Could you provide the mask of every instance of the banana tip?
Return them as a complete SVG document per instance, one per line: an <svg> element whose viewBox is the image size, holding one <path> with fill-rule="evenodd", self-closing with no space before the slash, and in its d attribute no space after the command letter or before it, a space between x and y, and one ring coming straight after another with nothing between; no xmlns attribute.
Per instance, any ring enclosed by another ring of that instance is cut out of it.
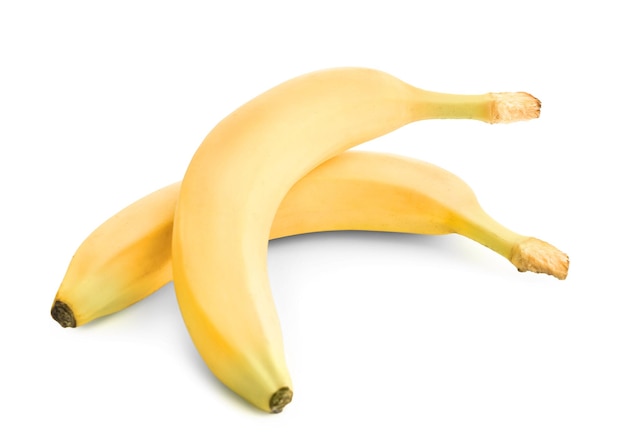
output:
<svg viewBox="0 0 626 443"><path fill-rule="evenodd" d="M269 403L270 411L273 413L280 413L286 405L290 403L293 397L293 393L291 389L287 387L282 387L273 394L271 398Z"/></svg>
<svg viewBox="0 0 626 443"><path fill-rule="evenodd" d="M541 104L540 100L525 92L505 92L503 93L493 93L493 123L507 123L538 118L540 114Z"/></svg>
<svg viewBox="0 0 626 443"><path fill-rule="evenodd" d="M548 243L538 239L530 237L519 243L514 247L512 252L511 261L517 268L521 272L529 271L551 275L563 281L567 277L569 266L569 258L567 255Z"/></svg>
<svg viewBox="0 0 626 443"><path fill-rule="evenodd" d="M73 328L76 327L76 320L74 316L73 312L69 306L65 303L56 299L51 310L51 314L52 318L60 324L64 328L69 327Z"/></svg>

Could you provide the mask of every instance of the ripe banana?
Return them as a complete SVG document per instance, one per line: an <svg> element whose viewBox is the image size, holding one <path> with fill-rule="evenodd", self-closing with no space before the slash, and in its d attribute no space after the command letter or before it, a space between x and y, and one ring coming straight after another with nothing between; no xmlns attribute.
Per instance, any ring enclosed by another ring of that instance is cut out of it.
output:
<svg viewBox="0 0 626 443"><path fill-rule="evenodd" d="M52 316L62 327L74 327L81 326L93 320L122 310L148 296L171 280L171 240L173 216L178 197L179 182L151 193L118 212L95 229L79 246L71 260L55 297L51 311Z"/></svg>
<svg viewBox="0 0 626 443"><path fill-rule="evenodd" d="M270 239L315 232L345 230L363 230L435 235L456 233L487 246L513 263L518 270L545 273L563 280L567 275L569 258L559 250L540 240L515 233L494 220L484 212L470 187L455 175L430 163L404 157L368 152L352 151L338 155L319 166L294 185L280 205L270 231ZM73 256L53 303L51 315L62 327L77 327L96 319L122 310L148 296L171 280L171 231L180 183L175 183L152 193L135 202L106 221L87 237Z"/></svg>
<svg viewBox="0 0 626 443"><path fill-rule="evenodd" d="M181 313L194 344L210 369L224 384L255 406L266 411L280 412L292 399L291 379L286 365L279 321L272 297L266 266L268 240L275 214L289 189L316 166L345 150L419 120L443 118L462 118L494 123L529 119L539 116L539 102L527 93L513 93L470 95L445 94L418 89L384 72L359 68L340 68L314 72L285 82L260 95L236 110L224 119L207 135L194 155L183 178L173 226L172 247L172 263L174 284Z"/></svg>

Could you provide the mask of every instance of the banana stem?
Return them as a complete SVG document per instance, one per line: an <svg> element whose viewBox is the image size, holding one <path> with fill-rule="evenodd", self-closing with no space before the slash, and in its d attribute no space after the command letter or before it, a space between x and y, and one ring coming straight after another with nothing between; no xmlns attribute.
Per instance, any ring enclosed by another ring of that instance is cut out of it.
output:
<svg viewBox="0 0 626 443"><path fill-rule="evenodd" d="M497 123L509 123L537 118L540 114L541 102L530 94L523 92L514 92L492 93L473 95L450 94L421 90L422 102L412 110L421 119L466 119L477 120L492 124ZM424 103L429 103L425 107Z"/></svg>
<svg viewBox="0 0 626 443"><path fill-rule="evenodd" d="M474 240L506 258L521 272L529 271L551 275L561 280L567 277L569 265L569 257L557 248L546 242L533 237L524 236L509 229L497 222L486 213L482 212L481 217L466 217L457 226L456 232Z"/></svg>
<svg viewBox="0 0 626 443"><path fill-rule="evenodd" d="M567 276L569 265L569 260L568 256L548 243L532 237L527 238L513 246L510 261L517 267L520 272L529 271L552 275L563 281Z"/></svg>

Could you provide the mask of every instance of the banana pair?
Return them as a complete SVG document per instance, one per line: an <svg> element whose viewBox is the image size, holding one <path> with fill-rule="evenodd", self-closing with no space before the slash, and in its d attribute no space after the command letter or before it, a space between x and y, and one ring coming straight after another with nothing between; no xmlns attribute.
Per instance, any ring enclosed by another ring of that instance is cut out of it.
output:
<svg viewBox="0 0 626 443"><path fill-rule="evenodd" d="M74 256L53 303L52 316L63 326L78 326L136 303L173 278L179 307L192 340L209 368L225 385L260 409L278 413L292 400L292 384L285 360L281 331L270 288L266 264L268 239L310 232L334 230L371 230L429 234L458 233L485 245L513 263L521 271L543 272L564 279L568 273L568 257L544 241L514 233L485 214L469 186L452 174L434 165L402 157L346 150L416 121L445 118L472 119L494 124L537 118L541 104L527 93L491 93L479 95L445 94L421 90L380 71L358 68L341 68L319 71L289 80L262 94L231 113L208 134L193 157L183 179L132 204L97 228L83 243Z"/></svg>

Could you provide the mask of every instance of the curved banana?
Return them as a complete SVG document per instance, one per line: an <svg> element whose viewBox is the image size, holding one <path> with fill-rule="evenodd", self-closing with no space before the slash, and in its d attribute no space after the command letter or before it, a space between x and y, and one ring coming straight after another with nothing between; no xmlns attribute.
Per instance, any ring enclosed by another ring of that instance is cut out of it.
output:
<svg viewBox="0 0 626 443"><path fill-rule="evenodd" d="M339 155L322 164L294 185L279 207L270 234L271 239L313 232L344 230L363 230L435 235L456 233L485 245L513 263L519 271L532 271L552 275L560 279L566 278L568 270L568 256L545 242L513 232L494 220L484 212L471 188L457 176L432 164L410 158L369 152L351 151ZM171 280L171 230L180 184L175 183L152 193L128 206L106 221L87 237L73 256L53 303L51 315L62 327L77 327L96 319L122 310L148 296Z"/></svg>
<svg viewBox="0 0 626 443"><path fill-rule="evenodd" d="M260 95L236 110L220 122L205 138L191 160L182 182L173 228L172 259L174 285L183 318L195 346L214 375L235 392L257 407L267 411L280 412L292 399L291 379L286 365L279 321L272 297L266 266L268 240L273 219L283 198L294 184L319 164L354 146L419 120L442 118L474 119L490 123L505 122L538 117L540 103L529 94L515 93L472 95L443 94L416 88L388 74L376 70L356 68L340 68L314 72L285 82Z"/></svg>

